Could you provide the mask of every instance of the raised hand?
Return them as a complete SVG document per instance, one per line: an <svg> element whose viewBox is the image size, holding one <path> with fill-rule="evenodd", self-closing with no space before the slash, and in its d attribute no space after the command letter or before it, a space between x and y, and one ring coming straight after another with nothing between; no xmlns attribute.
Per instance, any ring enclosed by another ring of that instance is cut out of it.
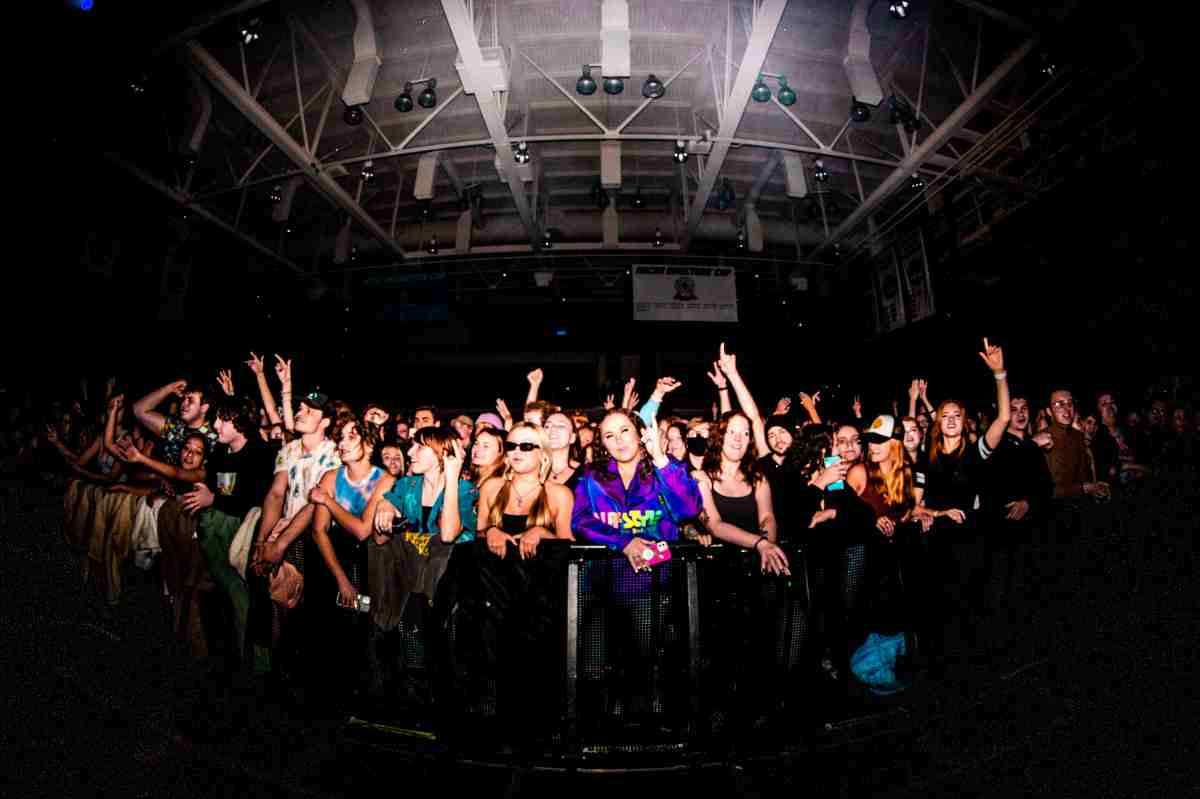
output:
<svg viewBox="0 0 1200 799"><path fill-rule="evenodd" d="M291 387L292 377L292 361L283 359L278 353L276 356L277 362L275 366L275 370L277 377L282 385Z"/></svg>
<svg viewBox="0 0 1200 799"><path fill-rule="evenodd" d="M198 482L193 484L194 490L185 494L180 497L180 503L187 513L193 514L202 509L211 506L214 498L212 492L204 483Z"/></svg>
<svg viewBox="0 0 1200 799"><path fill-rule="evenodd" d="M634 394L634 388L636 384L636 377L632 377L625 383L623 394L622 407L627 409L632 407L633 403L632 398Z"/></svg>
<svg viewBox="0 0 1200 799"><path fill-rule="evenodd" d="M123 407L124 399L123 393L110 398L108 405L108 413L111 415L120 413Z"/></svg>
<svg viewBox="0 0 1200 799"><path fill-rule="evenodd" d="M717 361L717 365L722 373L730 377L737 372L736 354L726 352L724 341L722 342L719 349L719 356Z"/></svg>
<svg viewBox="0 0 1200 799"><path fill-rule="evenodd" d="M785 415L790 411L791 401L787 396L780 399L772 412L773 415Z"/></svg>
<svg viewBox="0 0 1200 799"><path fill-rule="evenodd" d="M636 390L630 393L626 400L625 408L632 409L636 406L640 398L640 397Z"/></svg>
<svg viewBox="0 0 1200 799"><path fill-rule="evenodd" d="M661 467L666 465L668 460L662 449L660 437L656 426L647 426L643 432L642 437L642 442L653 463L657 466Z"/></svg>
<svg viewBox="0 0 1200 799"><path fill-rule="evenodd" d="M507 405L504 400L498 398L496 401L496 408L498 413L506 425L511 423L512 417Z"/></svg>
<svg viewBox="0 0 1200 799"><path fill-rule="evenodd" d="M615 394L607 394L603 404L604 410L612 410L615 406Z"/></svg>
<svg viewBox="0 0 1200 799"><path fill-rule="evenodd" d="M260 375L264 373L264 364L262 358L253 352L250 352L250 358L245 363L255 375Z"/></svg>
<svg viewBox="0 0 1200 799"><path fill-rule="evenodd" d="M188 384L186 380L178 380L170 384L170 393L182 398Z"/></svg>
<svg viewBox="0 0 1200 799"><path fill-rule="evenodd" d="M926 401L928 401L927 397L928 381L924 379L918 379L916 381L919 394L919 397Z"/></svg>
<svg viewBox="0 0 1200 799"><path fill-rule="evenodd" d="M679 388L683 383L669 376L659 378L656 384L653 396L660 399L666 394Z"/></svg>
<svg viewBox="0 0 1200 799"><path fill-rule="evenodd" d="M463 468L464 447L457 437L451 441L451 449L443 453L443 469L446 479L447 490L457 490L457 482Z"/></svg>
<svg viewBox="0 0 1200 799"><path fill-rule="evenodd" d="M908 391L908 395L913 402L920 397L922 392L920 384L923 382L916 378L915 377L911 382Z"/></svg>
<svg viewBox="0 0 1200 799"><path fill-rule="evenodd" d="M862 407L861 398L859 395L855 395L852 404L852 409L856 418L861 419L862 417Z"/></svg>
<svg viewBox="0 0 1200 799"><path fill-rule="evenodd" d="M983 339L983 351L978 354L993 373L999 373L1004 371L1004 363L1003 352L1000 347L989 344L988 340L985 336Z"/></svg>
<svg viewBox="0 0 1200 799"><path fill-rule="evenodd" d="M232 377L230 370L220 370L218 374L217 381L224 392L227 396L234 396L234 389Z"/></svg>
<svg viewBox="0 0 1200 799"><path fill-rule="evenodd" d="M542 368L537 368L527 374L527 381L532 385L540 385L543 381L544 374Z"/></svg>
<svg viewBox="0 0 1200 799"><path fill-rule="evenodd" d="M806 410L810 410L814 409L819 401L820 394L819 390L812 395L802 392L798 395L799 400L801 404Z"/></svg>
<svg viewBox="0 0 1200 799"><path fill-rule="evenodd" d="M727 380L718 363L719 362L713 361L713 372L707 372L707 376L719 390L725 390L728 386Z"/></svg>

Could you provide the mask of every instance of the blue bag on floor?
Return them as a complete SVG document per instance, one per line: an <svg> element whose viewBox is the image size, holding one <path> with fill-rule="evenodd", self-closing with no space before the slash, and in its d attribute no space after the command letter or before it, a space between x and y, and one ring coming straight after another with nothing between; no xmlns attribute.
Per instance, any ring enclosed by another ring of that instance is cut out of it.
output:
<svg viewBox="0 0 1200 799"><path fill-rule="evenodd" d="M905 635L901 633L890 635L881 635L877 633L870 633L864 643L855 651L850 660L850 667L855 676L875 694L885 696L897 693L908 687L907 683L898 676L896 670L897 659L906 653Z"/></svg>

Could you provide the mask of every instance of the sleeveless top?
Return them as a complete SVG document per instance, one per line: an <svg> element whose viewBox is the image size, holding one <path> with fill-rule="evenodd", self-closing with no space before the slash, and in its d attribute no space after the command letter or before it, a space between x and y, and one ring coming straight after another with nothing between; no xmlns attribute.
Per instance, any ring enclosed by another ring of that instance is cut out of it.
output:
<svg viewBox="0 0 1200 799"><path fill-rule="evenodd" d="M335 501L348 512L356 516L361 516L366 509L370 497L378 480L382 477L384 471L378 467L372 467L365 478L356 484L348 476L347 467L338 468L335 486Z"/></svg>
<svg viewBox="0 0 1200 799"><path fill-rule="evenodd" d="M722 521L729 523L749 533L757 535L759 530L759 515L754 490L742 497L728 497L717 492L714 487L712 492L715 505Z"/></svg>

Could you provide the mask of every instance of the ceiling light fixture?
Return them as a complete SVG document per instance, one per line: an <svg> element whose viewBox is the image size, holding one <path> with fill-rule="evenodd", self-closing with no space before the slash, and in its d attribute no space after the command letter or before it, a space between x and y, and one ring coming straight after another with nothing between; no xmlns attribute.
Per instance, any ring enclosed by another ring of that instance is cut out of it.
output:
<svg viewBox="0 0 1200 799"><path fill-rule="evenodd" d="M829 172L825 167L821 159L817 159L814 163L813 178L820 183L824 183L828 181L829 177Z"/></svg>
<svg viewBox="0 0 1200 799"><path fill-rule="evenodd" d="M343 119L346 124L353 127L361 124L364 118L364 112L360 106L347 106L343 115Z"/></svg>
<svg viewBox="0 0 1200 799"><path fill-rule="evenodd" d="M417 96L417 104L426 109L433 108L437 102L437 96L435 91L437 83L436 78L430 78L425 82L425 89Z"/></svg>
<svg viewBox="0 0 1200 799"><path fill-rule="evenodd" d="M636 189L631 202L633 209L641 209L646 205L639 185Z"/></svg>
<svg viewBox="0 0 1200 799"><path fill-rule="evenodd" d="M603 82L603 87L606 94L615 95L622 93L624 89L624 83L622 79L617 77L604 77Z"/></svg>
<svg viewBox="0 0 1200 799"><path fill-rule="evenodd" d="M426 252L432 255L437 255L439 250L436 234L428 240L426 247Z"/></svg>
<svg viewBox="0 0 1200 799"><path fill-rule="evenodd" d="M653 248L659 248L663 247L665 242L662 231L660 227L656 227L654 233L652 244Z"/></svg>
<svg viewBox="0 0 1200 799"><path fill-rule="evenodd" d="M739 229L737 233L736 241L736 245L737 249L742 250L746 249L746 234L744 229Z"/></svg>
<svg viewBox="0 0 1200 799"><path fill-rule="evenodd" d="M394 106L397 111L404 113L411 111L415 107L411 93L413 84L407 81L404 85L402 93L398 95L394 102Z"/></svg>
<svg viewBox="0 0 1200 799"><path fill-rule="evenodd" d="M261 18L254 17L247 20L239 29L239 36L243 45L251 45L261 39Z"/></svg>
<svg viewBox="0 0 1200 799"><path fill-rule="evenodd" d="M794 90L789 87L785 77L781 76L778 79L780 87L778 93L778 99L781 104L785 106L791 106L795 104L797 100L797 96Z"/></svg>
<svg viewBox="0 0 1200 799"><path fill-rule="evenodd" d="M925 188L924 180L919 174L914 172L909 179L909 187L911 191L918 192Z"/></svg>
<svg viewBox="0 0 1200 799"><path fill-rule="evenodd" d="M856 99L852 99L851 116L853 122L862 123L869 121L871 117L871 110L868 105Z"/></svg>
<svg viewBox="0 0 1200 799"><path fill-rule="evenodd" d="M281 202L283 197L283 192L281 184L275 184L272 188L269 197L270 200L273 204L277 204Z"/></svg>
<svg viewBox="0 0 1200 799"><path fill-rule="evenodd" d="M643 96L650 99L655 99L663 97L665 93L665 85L651 72L644 83L642 89Z"/></svg>
<svg viewBox="0 0 1200 799"><path fill-rule="evenodd" d="M373 161L369 159L363 162L361 170L361 177L364 183L369 183L374 180L376 174L373 167Z"/></svg>
<svg viewBox="0 0 1200 799"><path fill-rule="evenodd" d="M550 229L546 228L543 232L542 244L541 245L542 249L547 250L552 249L553 243L553 238Z"/></svg>
<svg viewBox="0 0 1200 799"><path fill-rule="evenodd" d="M529 162L531 158L527 142L522 141L513 146L513 153L515 162L519 164L524 164Z"/></svg>
<svg viewBox="0 0 1200 799"><path fill-rule="evenodd" d="M685 163L689 157L684 140L680 139L676 141L672 157L675 162L681 164Z"/></svg>
<svg viewBox="0 0 1200 799"><path fill-rule="evenodd" d="M764 76L760 74L752 89L751 96L756 102L768 102L771 98L771 92L764 80Z"/></svg>
<svg viewBox="0 0 1200 799"><path fill-rule="evenodd" d="M576 84L576 90L579 95L589 96L595 93L597 89L597 83L591 75L591 67L585 64L582 68L582 74Z"/></svg>
<svg viewBox="0 0 1200 799"><path fill-rule="evenodd" d="M889 5L889 11L892 16L897 19L906 19L909 13L909 4L908 0L900 0L897 2L891 2Z"/></svg>

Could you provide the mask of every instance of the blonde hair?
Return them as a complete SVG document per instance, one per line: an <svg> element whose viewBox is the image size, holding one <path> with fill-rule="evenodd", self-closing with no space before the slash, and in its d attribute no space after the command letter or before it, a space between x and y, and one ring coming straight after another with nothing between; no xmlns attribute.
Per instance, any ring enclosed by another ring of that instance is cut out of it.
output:
<svg viewBox="0 0 1200 799"><path fill-rule="evenodd" d="M910 463L901 441L892 438L886 444L888 456L886 460L892 464L891 472L885 476L880 464L867 459L868 480L886 504L892 507L906 507L912 505L914 501L913 492L914 482Z"/></svg>
<svg viewBox="0 0 1200 799"><path fill-rule="evenodd" d="M541 461L538 471L539 490L527 514L527 528L538 526L553 529L553 514L551 510L545 486L552 465L548 437L543 428L532 423L521 421L513 425L510 435L520 430L528 430L534 433L541 451ZM503 528L503 520L504 510L512 491L512 480L514 475L506 453L503 474L503 481L490 508L487 523L489 527Z"/></svg>

